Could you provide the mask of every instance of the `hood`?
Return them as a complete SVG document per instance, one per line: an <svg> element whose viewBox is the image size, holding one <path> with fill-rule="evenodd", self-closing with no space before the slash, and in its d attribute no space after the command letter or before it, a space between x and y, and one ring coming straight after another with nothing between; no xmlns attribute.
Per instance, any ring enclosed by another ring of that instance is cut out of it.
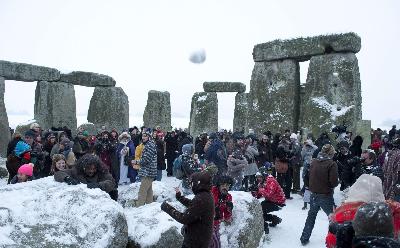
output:
<svg viewBox="0 0 400 248"><path fill-rule="evenodd" d="M375 247L384 248L400 248L400 244L398 242L391 238L374 236L361 236L359 237L354 237L353 240L353 247L356 248L377 248Z"/></svg>
<svg viewBox="0 0 400 248"><path fill-rule="evenodd" d="M192 190L194 194L196 194L203 191L209 192L211 191L212 183L212 178L210 174L206 171L201 171L203 172L199 172L192 174L191 178L192 186Z"/></svg>
<svg viewBox="0 0 400 248"><path fill-rule="evenodd" d="M18 141L14 150L16 156L21 157L19 156L27 151L30 151L31 149L32 148L28 144L23 141Z"/></svg>
<svg viewBox="0 0 400 248"><path fill-rule="evenodd" d="M194 149L193 150L193 145L191 144L186 144L182 146L182 153L186 155L190 155L192 154Z"/></svg>
<svg viewBox="0 0 400 248"><path fill-rule="evenodd" d="M377 202L381 202L385 200L382 187L382 182L380 178L367 174L362 174L357 180L349 189L347 198L344 202L359 202L357 201L366 202L370 202L372 201Z"/></svg>
<svg viewBox="0 0 400 248"><path fill-rule="evenodd" d="M118 136L118 140L120 143L122 139L125 138L128 140L128 143L131 139L131 137L128 132L123 132Z"/></svg>

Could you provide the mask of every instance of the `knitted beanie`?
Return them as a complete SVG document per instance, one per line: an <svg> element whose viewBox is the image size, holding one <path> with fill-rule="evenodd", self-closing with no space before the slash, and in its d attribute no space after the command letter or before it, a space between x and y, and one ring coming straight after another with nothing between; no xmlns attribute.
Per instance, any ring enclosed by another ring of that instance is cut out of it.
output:
<svg viewBox="0 0 400 248"><path fill-rule="evenodd" d="M375 236L388 237L393 238L394 233L393 230L393 218L391 210L388 205L384 202L370 202L362 205L357 211L353 221L353 226L356 236Z"/></svg>
<svg viewBox="0 0 400 248"><path fill-rule="evenodd" d="M21 166L18 170L19 175L20 174L23 174L30 177L33 175L33 164L29 163L31 164L25 164Z"/></svg>

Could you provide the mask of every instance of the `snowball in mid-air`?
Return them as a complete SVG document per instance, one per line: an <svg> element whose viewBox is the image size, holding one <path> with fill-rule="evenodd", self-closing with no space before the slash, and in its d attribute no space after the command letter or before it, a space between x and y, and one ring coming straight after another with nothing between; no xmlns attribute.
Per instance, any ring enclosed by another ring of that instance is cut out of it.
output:
<svg viewBox="0 0 400 248"><path fill-rule="evenodd" d="M206 58L206 53L204 49L199 49L192 52L191 53L189 57L189 60L193 63L200 64L205 62Z"/></svg>

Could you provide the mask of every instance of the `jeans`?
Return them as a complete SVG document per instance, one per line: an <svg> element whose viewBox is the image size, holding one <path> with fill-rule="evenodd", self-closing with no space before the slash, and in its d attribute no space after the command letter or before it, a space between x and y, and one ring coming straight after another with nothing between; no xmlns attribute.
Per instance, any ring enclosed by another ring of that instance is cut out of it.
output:
<svg viewBox="0 0 400 248"><path fill-rule="evenodd" d="M308 241L311 235L312 231L314 227L315 221L316 218L320 208L329 216L333 211L334 206L334 202L333 195L329 195L321 194L311 193L310 202L310 207L303 231L300 240L303 241Z"/></svg>

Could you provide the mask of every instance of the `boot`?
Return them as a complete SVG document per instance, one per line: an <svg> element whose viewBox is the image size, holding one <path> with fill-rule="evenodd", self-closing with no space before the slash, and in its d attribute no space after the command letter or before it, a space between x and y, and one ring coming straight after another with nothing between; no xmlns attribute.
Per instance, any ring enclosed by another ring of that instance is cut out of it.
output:
<svg viewBox="0 0 400 248"><path fill-rule="evenodd" d="M269 226L267 221L264 221L264 232L265 234L269 234L269 227L267 226Z"/></svg>
<svg viewBox="0 0 400 248"><path fill-rule="evenodd" d="M308 203L304 202L304 207L303 205L302 210L306 210L307 208L307 204Z"/></svg>
<svg viewBox="0 0 400 248"><path fill-rule="evenodd" d="M280 223L281 223L282 219L277 216L273 215L272 216L272 223L268 226L274 227Z"/></svg>

